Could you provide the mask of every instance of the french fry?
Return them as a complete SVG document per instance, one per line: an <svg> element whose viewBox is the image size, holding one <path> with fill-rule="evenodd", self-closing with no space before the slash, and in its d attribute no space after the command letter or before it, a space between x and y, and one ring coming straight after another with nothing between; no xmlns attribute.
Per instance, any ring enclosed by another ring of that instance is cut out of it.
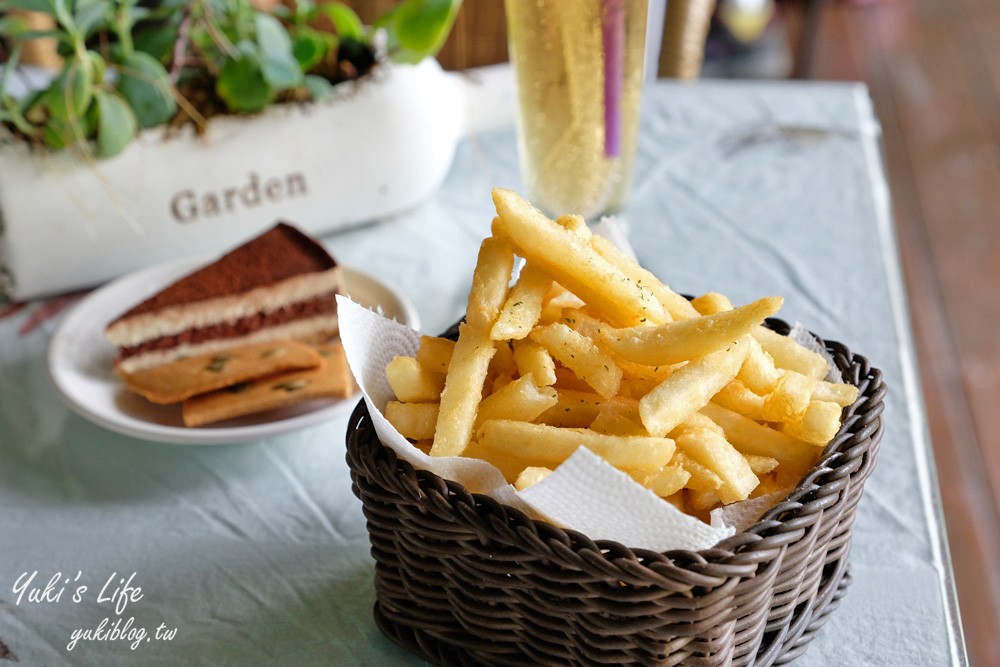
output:
<svg viewBox="0 0 1000 667"><path fill-rule="evenodd" d="M774 470L779 465L779 461L775 458L749 454L743 455L751 469L758 478Z"/></svg>
<svg viewBox="0 0 1000 667"><path fill-rule="evenodd" d="M591 245L603 257L621 270L638 284L649 290L661 305L666 315L665 321L684 319L698 316L697 312L687 299L673 291L653 274L642 267L630 257L624 253L609 240L598 235L593 235L590 240ZM651 320L650 323L660 323Z"/></svg>
<svg viewBox="0 0 1000 667"><path fill-rule="evenodd" d="M643 436L649 435L643 426L636 421L622 414L610 411L605 411L601 410L590 425L589 428L596 432L609 435L620 435Z"/></svg>
<svg viewBox="0 0 1000 667"><path fill-rule="evenodd" d="M534 461L533 465L557 465L568 458L581 446L589 449L612 465L621 468L659 470L669 461L675 450L674 442L667 438L604 435L585 429L561 428L512 420L490 420L483 423L477 433L477 439L487 448L496 451L515 450L518 454Z"/></svg>
<svg viewBox="0 0 1000 667"><path fill-rule="evenodd" d="M489 369L489 373L495 377L501 375L505 374L513 376L519 374L515 360L512 346L509 341L495 341L494 346L496 350L490 362Z"/></svg>
<svg viewBox="0 0 1000 667"><path fill-rule="evenodd" d="M520 375L531 375L539 386L554 385L557 379L555 371L555 363L548 351L543 347L533 341L525 339L513 342L513 351L516 368Z"/></svg>
<svg viewBox="0 0 1000 667"><path fill-rule="evenodd" d="M386 367L387 380L397 399L404 402L430 402L437 401L444 387L445 381L444 375L426 370L414 357L396 356Z"/></svg>
<svg viewBox="0 0 1000 667"><path fill-rule="evenodd" d="M529 338L546 348L553 358L569 369L590 386L600 395L606 398L613 396L617 393L622 377L622 370L615 365L613 360L600 350L594 342L564 324L554 323L533 329Z"/></svg>
<svg viewBox="0 0 1000 667"><path fill-rule="evenodd" d="M539 482L551 474L553 470L549 468L538 466L528 466L518 475L514 485L519 492Z"/></svg>
<svg viewBox="0 0 1000 667"><path fill-rule="evenodd" d="M859 392L858 387L850 384L833 383L825 381L819 381L816 386L812 394L812 400L816 400L827 401L836 403L842 407L846 407L852 405L857 399Z"/></svg>
<svg viewBox="0 0 1000 667"><path fill-rule="evenodd" d="M421 336L416 357L417 361L427 370L438 373L446 374L454 348L456 342L444 338L428 336Z"/></svg>
<svg viewBox="0 0 1000 667"><path fill-rule="evenodd" d="M468 299L466 314L466 322L474 328L489 331L493 326L506 299L514 263L513 246L509 239L493 237L487 237L481 244L477 262Z"/></svg>
<svg viewBox="0 0 1000 667"><path fill-rule="evenodd" d="M510 290L507 298L491 331L491 337L495 340L524 339L541 317L543 299L552 283L552 279L532 265L526 265L522 269L516 282Z"/></svg>
<svg viewBox="0 0 1000 667"><path fill-rule="evenodd" d="M432 444L432 440L428 439L424 440L420 440L413 443L414 446L425 454L429 455Z"/></svg>
<svg viewBox="0 0 1000 667"><path fill-rule="evenodd" d="M772 390L764 399L762 409L763 420L770 422L788 422L804 412L809 405L810 397L816 385L815 379L796 372L787 370L782 372L780 377Z"/></svg>
<svg viewBox="0 0 1000 667"><path fill-rule="evenodd" d="M665 466L659 471L649 476L643 483L643 485L661 497L670 496L684 488L691 476L690 473L678 464L670 464Z"/></svg>
<svg viewBox="0 0 1000 667"><path fill-rule="evenodd" d="M764 421L763 410L765 398L754 393L737 378L726 385L713 397L712 401L729 409L735 411L756 421Z"/></svg>
<svg viewBox="0 0 1000 667"><path fill-rule="evenodd" d="M678 369L668 378L640 400L640 413L643 424L651 435L664 436L687 418L705 406L716 393L736 376L746 354L747 346L745 337L726 348L701 357Z"/></svg>
<svg viewBox="0 0 1000 667"><path fill-rule="evenodd" d="M652 326L643 326L620 329L605 328L601 330L601 338L612 351L626 360L651 366L674 364L704 356L727 346L749 333L767 318L777 312L783 301L780 297L765 297L744 306L715 314Z"/></svg>
<svg viewBox="0 0 1000 667"><path fill-rule="evenodd" d="M593 388L569 369L561 365L557 365L555 371L556 381L553 386L557 389L562 390L571 390L585 392L592 392Z"/></svg>
<svg viewBox="0 0 1000 667"><path fill-rule="evenodd" d="M786 434L760 424L740 414L713 403L710 403L699 411L711 419L723 429L726 439L737 449L743 453L769 457L779 460L781 466L804 472L814 464L818 454L815 447L794 438Z"/></svg>
<svg viewBox="0 0 1000 667"><path fill-rule="evenodd" d="M462 456L479 459L490 463L500 471L507 482L514 483L524 469L539 465L536 460L529 458L509 449L497 451L487 447L481 442L475 439L470 442ZM556 467L555 463L548 466Z"/></svg>
<svg viewBox="0 0 1000 667"><path fill-rule="evenodd" d="M429 440L433 439L439 408L439 403L407 403L395 401L390 401L387 405L384 413L387 420L406 438L413 440Z"/></svg>
<svg viewBox="0 0 1000 667"><path fill-rule="evenodd" d="M688 455L683 451L678 450L671 461L680 466L689 473L689 479L685 487L698 491L713 491L719 488L722 484L721 478L712 471Z"/></svg>
<svg viewBox="0 0 1000 667"><path fill-rule="evenodd" d="M821 355L806 348L791 338L784 336L764 327L759 327L754 330L752 335L761 345L763 349L771 355L777 367L798 372L818 380L825 378L829 371L828 362Z"/></svg>
<svg viewBox="0 0 1000 667"><path fill-rule="evenodd" d="M477 413L476 426L489 419L514 419L530 422L557 403L557 392L551 387L538 387L534 382L533 377L529 374L510 382L481 401Z"/></svg>
<svg viewBox="0 0 1000 667"><path fill-rule="evenodd" d="M478 330L463 322L459 329L459 335L440 399L440 408L431 452L431 456L457 456L462 454L470 442L478 406L480 402L490 360L495 352L495 348L487 330Z"/></svg>
<svg viewBox="0 0 1000 667"><path fill-rule="evenodd" d="M583 238L589 238L592 234L587 225L585 220L582 216L573 214L567 214L556 217L556 223L565 229Z"/></svg>
<svg viewBox="0 0 1000 667"><path fill-rule="evenodd" d="M578 428L588 427L594 420L600 412L601 405L605 402L603 398L593 393L571 390L557 389L557 403L537 417L537 422L559 427Z"/></svg>
<svg viewBox="0 0 1000 667"><path fill-rule="evenodd" d="M669 496L662 498L667 502L673 505L677 509L682 512L687 512L687 504L685 498L685 491L682 489Z"/></svg>
<svg viewBox="0 0 1000 667"><path fill-rule="evenodd" d="M726 440L723 430L710 419L696 412L671 432L678 448L720 477L723 483L717 490L719 498L726 504L746 499L758 484L759 480L742 454Z"/></svg>
<svg viewBox="0 0 1000 667"><path fill-rule="evenodd" d="M795 484L785 484L778 481L774 473L769 473L761 476L761 482L751 495L751 498L755 498L776 493L780 493L787 495L794 488Z"/></svg>
<svg viewBox="0 0 1000 667"><path fill-rule="evenodd" d="M588 241L558 225L513 192L497 188L493 190L493 199L504 230L514 243L520 255L543 270L551 277L609 318L610 322L619 326L630 326L644 321L661 322L666 318L660 303L634 281L592 249Z"/></svg>
<svg viewBox="0 0 1000 667"><path fill-rule="evenodd" d="M734 309L731 301L724 295L714 292L709 292L693 299L690 303L699 315L706 316L715 314Z"/></svg>
<svg viewBox="0 0 1000 667"><path fill-rule="evenodd" d="M494 394L504 387L511 383L514 379L510 373L501 373L496 375L490 385L490 389L489 394Z"/></svg>
<svg viewBox="0 0 1000 667"><path fill-rule="evenodd" d="M809 402L807 407L799 417L783 425L783 431L794 437L816 446L824 446L835 437L840 427L841 406L832 402L814 400Z"/></svg>
<svg viewBox="0 0 1000 667"><path fill-rule="evenodd" d="M763 348L755 337L751 336L748 342L748 352L737 378L753 392L763 396L770 392L780 377L780 372L776 367L772 358Z"/></svg>
<svg viewBox="0 0 1000 667"><path fill-rule="evenodd" d="M700 491L690 490L688 496L691 508L696 511L706 511L711 509L723 502L720 497L719 493L715 490L709 491Z"/></svg>

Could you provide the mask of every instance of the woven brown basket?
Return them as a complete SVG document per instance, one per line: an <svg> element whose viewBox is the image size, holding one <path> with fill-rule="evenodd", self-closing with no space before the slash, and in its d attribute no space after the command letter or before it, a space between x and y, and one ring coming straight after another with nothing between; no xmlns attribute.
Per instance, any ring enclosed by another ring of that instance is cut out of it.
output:
<svg viewBox="0 0 1000 667"><path fill-rule="evenodd" d="M818 463L783 502L770 509L755 525L707 550L657 553L587 536L527 517L522 512L402 461L378 439L363 400L355 410L348 426L347 445L354 492L362 501L375 561L376 621L388 639L431 662L439 665L592 664L690 665L697 666L786 664L800 655L839 602L850 581L847 562L856 507L874 465L881 435L885 388L880 371L838 342L823 341L846 380L860 387L859 399L844 411L843 426ZM784 335L790 328L774 318L767 325Z"/></svg>

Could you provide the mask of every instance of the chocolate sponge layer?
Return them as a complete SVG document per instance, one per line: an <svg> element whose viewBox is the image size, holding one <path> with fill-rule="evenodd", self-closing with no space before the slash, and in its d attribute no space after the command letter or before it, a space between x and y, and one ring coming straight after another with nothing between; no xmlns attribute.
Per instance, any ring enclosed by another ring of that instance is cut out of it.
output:
<svg viewBox="0 0 1000 667"><path fill-rule="evenodd" d="M326 314L336 315L336 292L332 291L306 301L297 302L266 313L257 313L231 321L217 323L204 327L187 329L179 333L148 340L138 345L120 348L116 363L132 357L154 351L172 349L184 344L194 345L208 341L242 337L265 328L273 327L300 319L310 318Z"/></svg>

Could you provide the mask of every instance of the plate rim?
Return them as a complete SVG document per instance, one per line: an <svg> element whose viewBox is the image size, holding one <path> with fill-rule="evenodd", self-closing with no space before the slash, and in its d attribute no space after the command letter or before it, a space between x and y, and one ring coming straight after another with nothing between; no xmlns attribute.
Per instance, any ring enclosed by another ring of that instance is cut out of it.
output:
<svg viewBox="0 0 1000 667"><path fill-rule="evenodd" d="M66 386L65 374L69 371L62 352L72 334L70 328L74 321L113 291L122 289L123 285L141 282L146 275L167 275L157 289L207 261L204 257L184 257L169 260L125 274L97 288L72 307L61 320L47 346L46 363L47 374L63 403L71 410L88 421L114 432L149 442L176 445L220 445L246 443L262 438L293 432L329 421L350 411L359 395L353 395L328 405L283 419L256 424L227 427L180 427L153 423L128 415L128 421L115 421L92 409ZM343 285L340 293L348 297L360 282L368 290L374 288L388 293L398 304L402 323L419 331L419 317L413 303L396 287L358 268L338 262L343 274Z"/></svg>

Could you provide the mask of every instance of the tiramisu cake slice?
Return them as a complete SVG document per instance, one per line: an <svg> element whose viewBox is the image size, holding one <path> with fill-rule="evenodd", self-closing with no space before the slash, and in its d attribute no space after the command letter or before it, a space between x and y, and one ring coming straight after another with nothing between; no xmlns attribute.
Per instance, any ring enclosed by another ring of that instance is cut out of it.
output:
<svg viewBox="0 0 1000 667"><path fill-rule="evenodd" d="M341 280L339 267L321 245L294 227L281 222L268 231L233 250L216 261L180 279L129 310L108 325L106 335L119 349L115 365L121 371L130 372L170 362L183 357L215 352L247 344L279 339L294 339L309 342L324 342L339 334L335 297Z"/></svg>

